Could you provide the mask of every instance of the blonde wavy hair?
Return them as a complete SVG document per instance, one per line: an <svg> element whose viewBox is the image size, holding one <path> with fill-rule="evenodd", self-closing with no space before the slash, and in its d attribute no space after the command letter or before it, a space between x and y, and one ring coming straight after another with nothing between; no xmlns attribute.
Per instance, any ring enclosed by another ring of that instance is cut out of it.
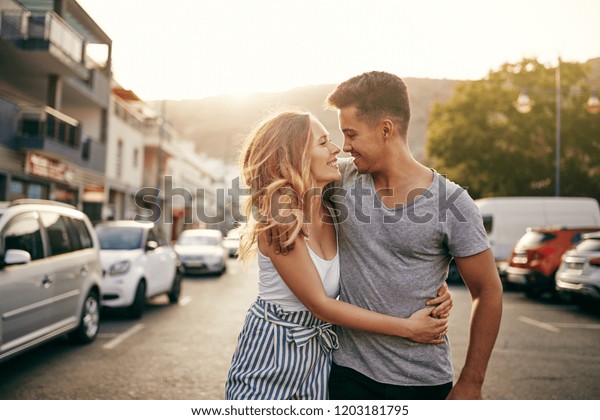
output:
<svg viewBox="0 0 600 420"><path fill-rule="evenodd" d="M312 139L311 122L311 114L297 111L285 111L270 117L262 122L253 130L244 143L239 160L242 180L250 190L250 194L244 206L247 223L241 229L239 258L246 263L256 254L259 234L278 225L282 245L286 246L293 242L302 231L303 224L307 220L308 208L302 200L314 185L310 170L310 157L309 148Z"/></svg>

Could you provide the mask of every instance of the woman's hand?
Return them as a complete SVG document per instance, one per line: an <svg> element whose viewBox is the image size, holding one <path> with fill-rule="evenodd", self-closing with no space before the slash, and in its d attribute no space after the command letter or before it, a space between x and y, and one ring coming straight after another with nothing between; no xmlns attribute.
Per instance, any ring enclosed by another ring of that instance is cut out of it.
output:
<svg viewBox="0 0 600 420"><path fill-rule="evenodd" d="M437 297L426 302L426 305L434 307L431 316L439 318L448 318L451 309L453 305L452 297L449 291L448 285L445 281L437 292Z"/></svg>
<svg viewBox="0 0 600 420"><path fill-rule="evenodd" d="M411 332L410 336L408 338L416 342L427 344L440 344L445 342L445 338L444 338L448 328L448 319L446 318L439 319L432 317L432 312L434 308L428 307L429 308L424 308L412 314L408 319L410 324L409 328Z"/></svg>

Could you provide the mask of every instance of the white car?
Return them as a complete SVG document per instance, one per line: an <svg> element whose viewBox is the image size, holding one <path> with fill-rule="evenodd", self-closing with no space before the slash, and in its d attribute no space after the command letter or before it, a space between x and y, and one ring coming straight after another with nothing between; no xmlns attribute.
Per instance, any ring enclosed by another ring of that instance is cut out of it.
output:
<svg viewBox="0 0 600 420"><path fill-rule="evenodd" d="M600 301L600 232L595 232L582 235L583 240L574 247L563 254L562 261L556 275L556 287L559 292L570 295L579 303L584 307L597 308Z"/></svg>
<svg viewBox="0 0 600 420"><path fill-rule="evenodd" d="M102 285L102 270L100 265L98 240L87 216L72 206L52 201L24 199L0 204L0 362L28 349L66 333L75 341L81 343L90 343L97 337L100 315L100 297Z"/></svg>
<svg viewBox="0 0 600 420"><path fill-rule="evenodd" d="M205 229L190 229L182 232L175 246L175 249L180 259L186 274L218 273L220 275L226 271L226 260L228 256L228 252L223 246L223 237L221 232L217 230Z"/></svg>
<svg viewBox="0 0 600 420"><path fill-rule="evenodd" d="M239 251L240 241L240 236L239 232L235 231L231 231L223 240L223 244L224 248L228 251L229 257L236 257Z"/></svg>
<svg viewBox="0 0 600 420"><path fill-rule="evenodd" d="M183 274L181 270L177 255L172 247L165 241L161 231L155 224L130 221L116 221L103 223L96 225L96 230L100 243L100 259L105 272L102 299L102 306L114 308L127 308L130 316L134 318L141 318L147 298L166 293L171 303L176 303L180 297Z"/></svg>

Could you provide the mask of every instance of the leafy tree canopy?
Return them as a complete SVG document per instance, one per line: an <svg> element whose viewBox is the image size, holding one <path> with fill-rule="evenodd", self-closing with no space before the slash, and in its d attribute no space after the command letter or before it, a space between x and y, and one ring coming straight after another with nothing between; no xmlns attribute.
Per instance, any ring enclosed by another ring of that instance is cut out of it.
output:
<svg viewBox="0 0 600 420"><path fill-rule="evenodd" d="M498 71L491 71L485 79L459 83L451 99L443 104L435 103L430 116L426 150L432 166L469 190L473 198L495 196L554 196L555 174L556 126L555 122L556 86L556 68L543 65L535 59L525 59L516 64L506 63ZM600 114L594 115L586 112L585 106L592 89L588 82L586 65L572 62L560 62L561 120L561 196L591 196L600 200ZM524 114L516 111L516 100L521 92L526 93L532 101L531 111Z"/></svg>

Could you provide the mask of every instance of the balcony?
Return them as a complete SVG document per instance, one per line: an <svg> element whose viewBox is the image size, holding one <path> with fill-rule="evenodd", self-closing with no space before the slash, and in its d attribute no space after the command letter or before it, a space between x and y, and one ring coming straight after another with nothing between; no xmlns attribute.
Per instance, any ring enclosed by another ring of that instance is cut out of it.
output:
<svg viewBox="0 0 600 420"><path fill-rule="evenodd" d="M30 150L41 150L58 157L65 157L74 162L78 162L80 158L80 125L78 121L49 107L45 107L41 109L23 109L20 114L19 121L19 131L17 145L18 148Z"/></svg>
<svg viewBox="0 0 600 420"><path fill-rule="evenodd" d="M81 127L78 121L49 107L39 108L23 109L20 114L19 121L19 130L16 143L17 148L24 150L36 150L58 159L65 159L82 167L99 172L104 172L106 157L106 145L99 141L89 138L81 140Z"/></svg>
<svg viewBox="0 0 600 420"><path fill-rule="evenodd" d="M37 64L47 73L57 73L56 60L69 70L63 75L72 75L87 80L89 76L89 71L85 66L84 58L85 44L85 39L59 16L55 13L50 11L44 12L38 12L26 10L3 10L0 16L0 35L1 39L13 45L21 50L36 53L39 57Z"/></svg>

